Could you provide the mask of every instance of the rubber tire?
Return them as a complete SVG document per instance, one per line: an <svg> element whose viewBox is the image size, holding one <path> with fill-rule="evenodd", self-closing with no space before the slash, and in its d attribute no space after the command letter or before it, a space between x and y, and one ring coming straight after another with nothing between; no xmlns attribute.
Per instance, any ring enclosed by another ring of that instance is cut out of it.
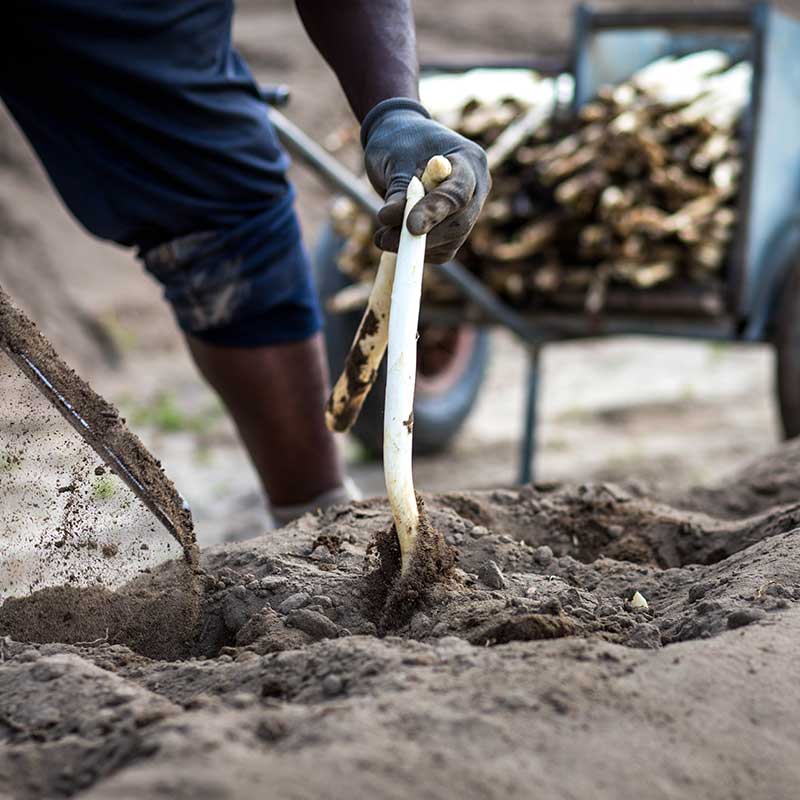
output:
<svg viewBox="0 0 800 800"><path fill-rule="evenodd" d="M414 412L414 451L418 454L435 454L444 450L462 427L473 407L484 379L489 356L489 332L485 329L478 329L473 344L472 351L461 375L446 392L433 395L416 394ZM337 267L338 254L343 244L343 239L335 233L330 225L326 225L319 240L314 259L315 276L323 307L327 299L349 285L350 281ZM352 432L371 455L378 455L382 452L383 432L383 411L385 388L385 362L366 401ZM325 334L329 367L333 381L338 377L362 316L362 311L343 314L325 314Z"/></svg>
<svg viewBox="0 0 800 800"><path fill-rule="evenodd" d="M800 436L800 259L791 268L783 287L778 308L775 343L777 352L776 365L776 380L779 405L785 439L791 439Z"/></svg>

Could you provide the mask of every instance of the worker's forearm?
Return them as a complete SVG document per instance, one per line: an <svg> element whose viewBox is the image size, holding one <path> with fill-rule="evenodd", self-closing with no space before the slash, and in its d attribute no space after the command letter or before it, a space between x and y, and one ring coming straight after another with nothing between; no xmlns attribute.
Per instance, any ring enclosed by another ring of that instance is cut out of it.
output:
<svg viewBox="0 0 800 800"><path fill-rule="evenodd" d="M413 14L410 0L296 0L297 7L306 30L319 51L336 73L357 119L361 121L370 109L380 101L394 97L418 98L418 65Z"/></svg>

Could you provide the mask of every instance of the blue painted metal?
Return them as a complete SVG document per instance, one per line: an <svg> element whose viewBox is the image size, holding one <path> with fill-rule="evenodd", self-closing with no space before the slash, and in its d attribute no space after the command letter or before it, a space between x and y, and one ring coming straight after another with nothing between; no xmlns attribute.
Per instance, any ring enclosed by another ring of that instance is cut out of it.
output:
<svg viewBox="0 0 800 800"><path fill-rule="evenodd" d="M800 211L784 221L783 225L773 236L766 246L761 260L763 277L755 287L752 302L752 309L747 317L745 326L740 335L744 341L757 342L768 340L772 333L772 323L776 316L785 281L788 279L790 269L795 265L800 257Z"/></svg>
<svg viewBox="0 0 800 800"><path fill-rule="evenodd" d="M771 7L761 6L756 12L754 23L758 49L757 53L753 108L753 131L751 143L749 185L743 189L743 218L746 230L742 245L738 292L736 312L739 317L750 322L749 331L763 336L791 257L784 250L795 238L800 200L800 141L797 134L800 129L800 21L787 17Z"/></svg>
<svg viewBox="0 0 800 800"><path fill-rule="evenodd" d="M518 484L527 484L535 480L536 474L535 460L537 448L537 437L538 403L540 388L540 360L542 345L529 345L528 352L528 370L524 416L524 428L521 444L518 480Z"/></svg>

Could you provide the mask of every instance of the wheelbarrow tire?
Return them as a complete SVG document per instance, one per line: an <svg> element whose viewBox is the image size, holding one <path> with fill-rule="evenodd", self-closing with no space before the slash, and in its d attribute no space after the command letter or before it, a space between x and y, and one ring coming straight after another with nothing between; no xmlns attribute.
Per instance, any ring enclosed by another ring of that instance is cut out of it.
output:
<svg viewBox="0 0 800 800"><path fill-rule="evenodd" d="M776 346L777 390L781 418L785 438L789 439L800 436L800 259L790 270L782 292L778 311L776 329Z"/></svg>
<svg viewBox="0 0 800 800"><path fill-rule="evenodd" d="M474 405L484 378L489 355L489 332L485 329L468 328L465 346L468 351L461 352L457 372L444 381L418 380L414 411L414 451L419 454L434 454L444 450L462 427ZM325 225L315 253L314 268L318 291L324 308L326 301L352 282L337 267L338 255L344 242L329 225ZM372 456L381 455L383 439L383 413L386 367L384 362L375 383L351 432ZM324 310L326 347L332 381L338 377L362 316L360 311L332 315Z"/></svg>

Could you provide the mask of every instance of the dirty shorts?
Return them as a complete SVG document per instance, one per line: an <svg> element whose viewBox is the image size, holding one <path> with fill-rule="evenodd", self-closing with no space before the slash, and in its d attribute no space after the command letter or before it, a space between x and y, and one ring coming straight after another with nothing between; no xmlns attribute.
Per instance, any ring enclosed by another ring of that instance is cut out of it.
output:
<svg viewBox="0 0 800 800"><path fill-rule="evenodd" d="M7 0L0 29L0 96L33 146L65 204L88 230L99 237L136 248L149 272L161 282L183 331L215 344L231 346L256 346L303 340L319 329L321 316L293 204L294 195L285 175L289 160L280 146L253 76L231 43L233 0L173 0L164 3L140 0Z"/></svg>
<svg viewBox="0 0 800 800"><path fill-rule="evenodd" d="M182 329L213 344L225 346L254 346L284 343L304 339L319 328L319 317L314 290L309 278L308 261L303 247L290 193L268 210L229 230L203 232L172 240L143 254L143 261L148 271L158 279Z"/></svg>

